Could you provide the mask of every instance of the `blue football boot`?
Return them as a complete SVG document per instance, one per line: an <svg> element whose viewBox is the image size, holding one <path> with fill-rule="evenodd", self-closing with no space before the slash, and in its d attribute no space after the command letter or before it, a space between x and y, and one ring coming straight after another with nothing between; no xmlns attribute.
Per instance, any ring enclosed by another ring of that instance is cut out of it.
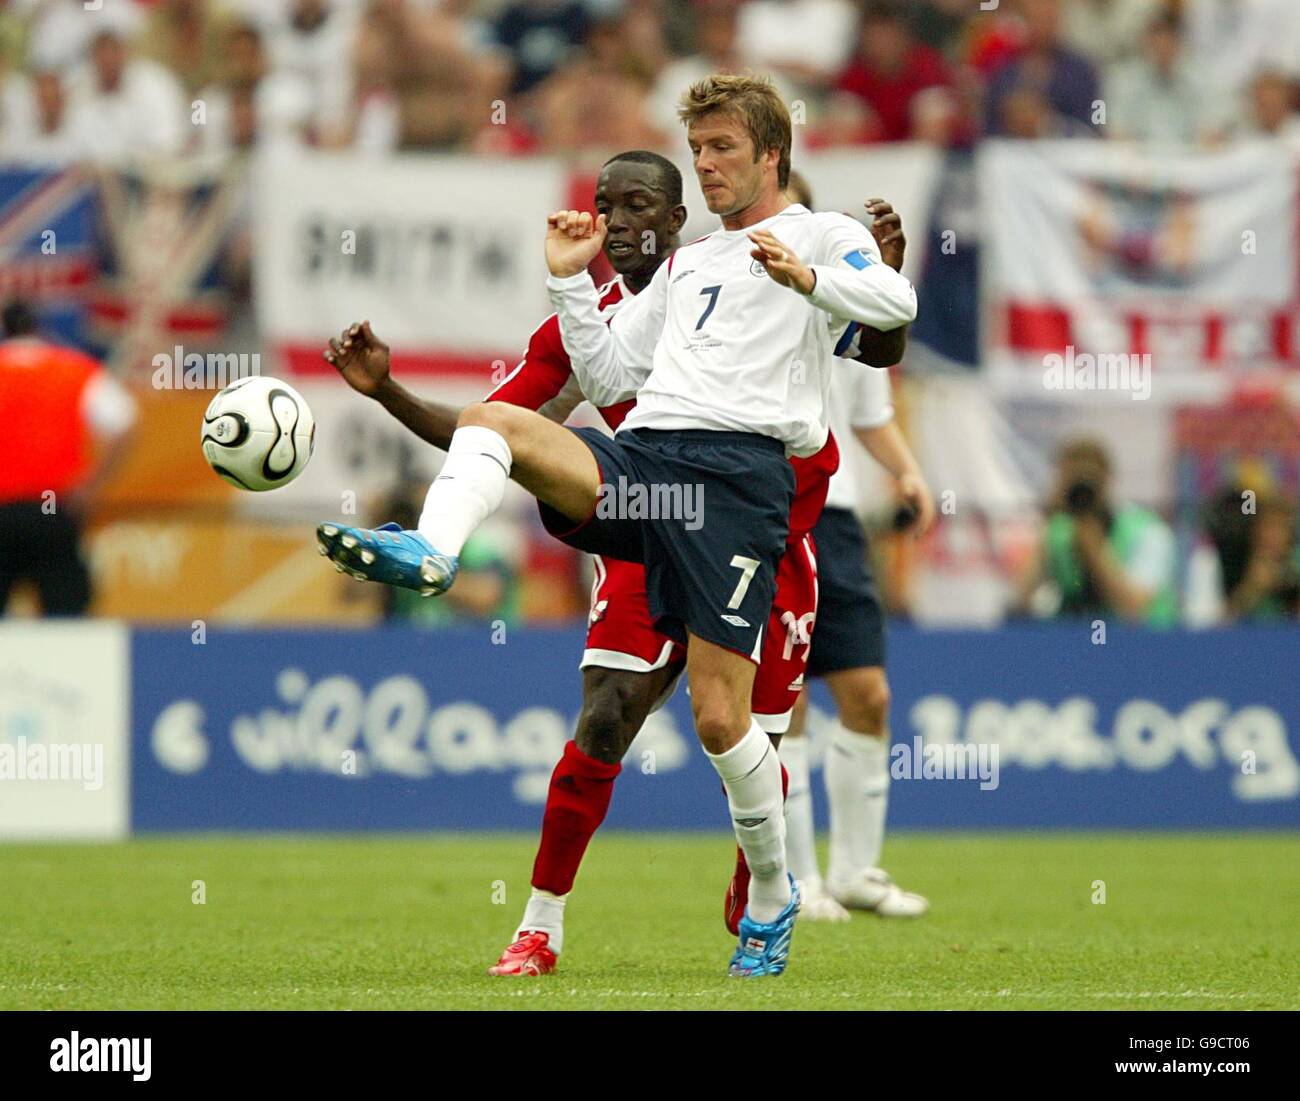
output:
<svg viewBox="0 0 1300 1101"><path fill-rule="evenodd" d="M787 966L791 937L801 902L799 887L791 874L791 899L785 909L770 923L758 923L749 916L748 907L740 922L738 946L731 960L729 974L733 977L755 977L781 974Z"/></svg>
<svg viewBox="0 0 1300 1101"><path fill-rule="evenodd" d="M375 529L356 528L332 523L322 523L317 528L318 550L333 561L338 571L347 573L355 579L376 581L413 590L424 596L438 595L445 592L455 580L458 568L458 558L437 552L417 531L402 530L396 523L385 524Z"/></svg>

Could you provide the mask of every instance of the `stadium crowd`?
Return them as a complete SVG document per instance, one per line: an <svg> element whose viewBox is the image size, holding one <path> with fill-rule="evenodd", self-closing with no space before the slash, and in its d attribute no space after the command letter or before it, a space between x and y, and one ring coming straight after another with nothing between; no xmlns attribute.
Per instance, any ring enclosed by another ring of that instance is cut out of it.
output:
<svg viewBox="0 0 1300 1101"><path fill-rule="evenodd" d="M708 72L753 69L774 74L793 111L797 144L807 149L917 139L948 146L967 145L986 133L1029 138L1077 136L1211 144L1264 134L1300 144L1300 22L1292 0L759 0L132 0L107 0L90 12L80 0L3 0L0 4L0 155L51 161L250 148L280 141L382 153L398 150L454 150L510 154L675 146L674 100L682 86Z"/></svg>

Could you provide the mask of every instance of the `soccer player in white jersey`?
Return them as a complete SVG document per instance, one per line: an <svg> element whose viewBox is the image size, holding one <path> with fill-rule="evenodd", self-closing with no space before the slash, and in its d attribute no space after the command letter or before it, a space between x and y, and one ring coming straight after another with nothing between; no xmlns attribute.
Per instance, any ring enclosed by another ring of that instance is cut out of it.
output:
<svg viewBox="0 0 1300 1101"><path fill-rule="evenodd" d="M726 789L735 834L753 875L729 974L742 978L782 973L800 898L786 867L781 775L777 754L749 711L755 666L787 535L795 475L787 457L816 453L827 437L827 397L833 350L853 321L887 331L914 321L917 303L911 283L885 265L869 229L842 214L814 214L785 198L791 143L790 115L768 80L719 74L688 89L680 108L707 207L722 219L723 229L679 250L606 326L587 267L602 245L605 219L569 210L550 216L547 237L548 286L575 374L588 398L599 405L636 395L637 406L612 439L593 429L564 429L534 412L496 402L467 406L415 532L320 525L317 535L330 558L367 577L437 594L453 584L459 551L474 528L500 505L508 476L537 496L549 531L581 550L645 564L648 606L658 628L687 645L687 675L697 735ZM629 487L668 505L647 519L625 504ZM690 491L703 510L673 508Z"/></svg>

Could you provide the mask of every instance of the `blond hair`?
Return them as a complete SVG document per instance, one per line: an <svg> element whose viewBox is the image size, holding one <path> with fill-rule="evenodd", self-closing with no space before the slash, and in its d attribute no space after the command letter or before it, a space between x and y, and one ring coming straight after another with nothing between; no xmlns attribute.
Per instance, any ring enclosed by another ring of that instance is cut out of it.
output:
<svg viewBox="0 0 1300 1101"><path fill-rule="evenodd" d="M754 146L756 163L763 153L775 147L779 152L777 171L777 186L783 190L788 186L791 159L792 127L789 111L769 78L750 75L714 74L691 85L680 99L677 117L688 126L708 115L718 113L729 115L743 122Z"/></svg>

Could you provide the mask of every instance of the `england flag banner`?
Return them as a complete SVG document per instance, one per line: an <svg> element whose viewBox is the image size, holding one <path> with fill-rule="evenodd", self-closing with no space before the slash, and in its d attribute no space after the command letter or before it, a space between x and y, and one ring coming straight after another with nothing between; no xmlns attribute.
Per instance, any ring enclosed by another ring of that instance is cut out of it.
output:
<svg viewBox="0 0 1300 1101"><path fill-rule="evenodd" d="M1297 279L1297 163L1277 145L1248 143L1225 152L1197 152L1065 140L1065 142L988 142L979 153L978 174L985 244L982 267L985 365L1007 395L1068 400L1179 401L1220 398L1244 387L1292 385L1300 378L1300 283Z"/></svg>
<svg viewBox="0 0 1300 1101"><path fill-rule="evenodd" d="M405 156L381 162L355 155L297 152L270 154L258 165L254 217L256 251L255 291L260 323L280 360L296 374L334 372L320 357L328 339L351 323L367 319L392 349L394 370L472 376L486 383L495 367L514 366L533 328L551 312L545 288L544 240L547 214L568 204L567 175L559 163L545 158L516 161L454 156Z"/></svg>

